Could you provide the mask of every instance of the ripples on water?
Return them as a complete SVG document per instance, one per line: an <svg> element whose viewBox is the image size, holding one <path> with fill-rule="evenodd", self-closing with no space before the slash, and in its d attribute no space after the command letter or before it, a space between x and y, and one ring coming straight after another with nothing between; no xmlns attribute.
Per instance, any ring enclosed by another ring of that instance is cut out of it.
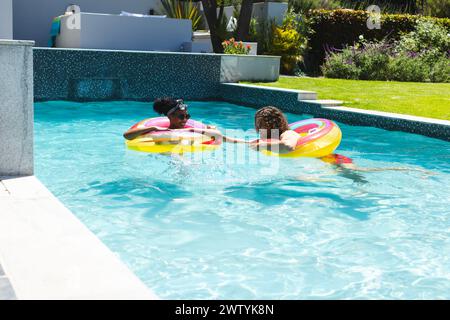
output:
<svg viewBox="0 0 450 320"><path fill-rule="evenodd" d="M317 159L282 159L260 156L258 164L226 162L222 154L236 154L236 146L227 145L220 151L202 154L202 159L181 158L133 152L125 149L121 134L136 121L153 116L150 104L130 102L79 104L64 102L51 102L36 104L36 169L38 177L151 288L162 298L182 299L357 299L380 298L421 299L450 298L450 220L449 197L450 171L450 143L415 135L372 128L341 125L344 137L338 152L352 158L362 168L403 167L409 171L356 172L336 170ZM190 112L195 119L216 125L222 129L251 129L255 110L225 103L196 102L191 104ZM260 170L274 167L274 160L279 160L276 176ZM307 117L288 114L289 121L293 122Z"/></svg>

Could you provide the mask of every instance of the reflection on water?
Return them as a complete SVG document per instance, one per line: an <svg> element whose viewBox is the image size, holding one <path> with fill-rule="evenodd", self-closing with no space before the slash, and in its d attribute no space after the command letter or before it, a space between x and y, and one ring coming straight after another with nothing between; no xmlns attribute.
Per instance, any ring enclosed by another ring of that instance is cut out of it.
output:
<svg viewBox="0 0 450 320"><path fill-rule="evenodd" d="M363 127L341 126L344 137L338 152L353 159L356 166L363 169L407 168L403 171L357 171L334 166L317 159L283 159L263 156L255 151L245 150L244 157L240 156L235 145L225 145L215 152L198 155L169 156L134 152L125 148L122 133L137 121L152 116L149 104L130 102L79 104L63 102L36 104L36 171L39 178L148 285L162 298L185 299L364 299L372 298L409 299L450 298L450 266L447 262L450 249L450 211L448 186L450 182L450 143L415 135ZM255 110L219 102L196 102L191 105L190 112L194 119L223 128L240 129L244 132L252 128ZM289 121L294 122L306 117L288 114Z"/></svg>

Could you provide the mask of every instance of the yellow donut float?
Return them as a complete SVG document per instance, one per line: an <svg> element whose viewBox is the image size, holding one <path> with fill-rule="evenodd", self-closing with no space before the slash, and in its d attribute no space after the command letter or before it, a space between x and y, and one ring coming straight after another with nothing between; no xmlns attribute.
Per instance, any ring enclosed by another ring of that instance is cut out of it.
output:
<svg viewBox="0 0 450 320"><path fill-rule="evenodd" d="M131 140L127 140L126 143L128 149L141 152L152 153L175 153L179 154L186 153L210 151L216 150L223 141L216 141L213 137L193 132L170 130L165 131L155 131L141 135ZM151 127L158 127L169 128L170 122L168 118L162 117L143 120L131 127L130 129L143 129ZM206 129L206 126L199 122L192 120L187 121L185 128L197 128Z"/></svg>
<svg viewBox="0 0 450 320"><path fill-rule="evenodd" d="M339 127L332 121L325 119L316 119L309 119L296 122L290 125L290 129L296 132L301 136L294 151L286 153L278 153L266 150L262 150L263 153L270 156L289 157L311 157L320 158L331 154L339 147L342 137L342 133Z"/></svg>

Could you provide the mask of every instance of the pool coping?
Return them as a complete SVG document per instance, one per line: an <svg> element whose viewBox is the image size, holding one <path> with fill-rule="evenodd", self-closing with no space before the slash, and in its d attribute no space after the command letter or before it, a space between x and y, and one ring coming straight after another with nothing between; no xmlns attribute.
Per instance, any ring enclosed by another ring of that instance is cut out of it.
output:
<svg viewBox="0 0 450 320"><path fill-rule="evenodd" d="M159 299L127 266L80 221L34 176L28 177L0 177L0 262L16 298L22 300L102 300L155 300Z"/></svg>
<svg viewBox="0 0 450 320"><path fill-rule="evenodd" d="M0 266L0 301L5 300L17 300L14 290L8 277L5 273L3 269L1 263ZM0 190L1 194L2 190Z"/></svg>
<svg viewBox="0 0 450 320"><path fill-rule="evenodd" d="M105 49L83 48L62 48L38 47L34 47L34 49L54 51L56 50L67 51L79 51L84 52L88 51L93 52L110 52L114 53L118 52L127 53L151 54L176 55L187 55L208 56L212 56L216 57L219 56L234 57L238 56L234 54L214 53L191 52L175 51L156 51L137 50L115 49ZM272 58L280 59L280 56L270 55L257 55L258 58L266 59L274 59ZM237 55L240 57L251 59L255 57L255 55ZM21 40L19 41L29 44L29 41ZM5 40L6 43L10 40ZM31 45L35 43L33 42Z"/></svg>
<svg viewBox="0 0 450 320"><path fill-rule="evenodd" d="M450 121L395 113L346 107L339 104L340 101L330 100L305 99L303 90L289 89L275 87L254 85L238 83L221 83L222 92L221 96L222 100L234 103L239 103L259 108L269 104L273 104L284 111L299 114L308 114L317 117L322 117L337 121L351 125L370 126L392 131L400 131L418 134L447 141L450 141ZM229 96L234 93L234 97Z"/></svg>

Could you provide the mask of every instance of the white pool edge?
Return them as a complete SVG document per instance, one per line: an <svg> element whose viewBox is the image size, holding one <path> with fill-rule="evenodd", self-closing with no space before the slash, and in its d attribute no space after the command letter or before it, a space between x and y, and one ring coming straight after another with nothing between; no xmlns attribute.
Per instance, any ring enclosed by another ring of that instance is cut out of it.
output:
<svg viewBox="0 0 450 320"><path fill-rule="evenodd" d="M0 178L0 262L13 288L18 299L27 300L153 300L158 298L141 280L81 222L80 222L35 176L18 178Z"/></svg>

